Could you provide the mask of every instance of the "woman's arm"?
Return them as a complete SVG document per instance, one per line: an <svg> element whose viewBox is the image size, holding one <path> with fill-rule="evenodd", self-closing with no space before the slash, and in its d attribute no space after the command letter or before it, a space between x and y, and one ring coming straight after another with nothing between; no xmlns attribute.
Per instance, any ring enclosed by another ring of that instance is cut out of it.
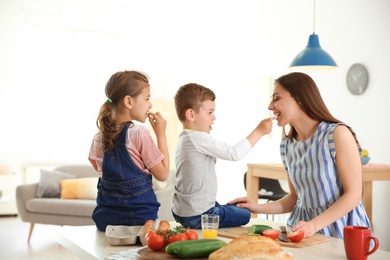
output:
<svg viewBox="0 0 390 260"><path fill-rule="evenodd" d="M259 204L246 197L236 199L232 201L228 202L228 204L236 204L237 207L244 208L248 208L252 213L257 214L280 214L287 213L291 212L296 204L297 200L297 196L293 186L289 178L288 179L288 183L290 191L286 196L279 200L266 203L262 204Z"/></svg>
<svg viewBox="0 0 390 260"><path fill-rule="evenodd" d="M292 230L304 230L306 237L312 236L317 232L327 226L336 221L346 214L358 205L362 196L362 173L361 160L356 142L351 132L346 126L341 125L336 127L334 134L334 140L336 152L336 162L337 170L343 189L343 193L339 199L323 213L308 222L300 221Z"/></svg>

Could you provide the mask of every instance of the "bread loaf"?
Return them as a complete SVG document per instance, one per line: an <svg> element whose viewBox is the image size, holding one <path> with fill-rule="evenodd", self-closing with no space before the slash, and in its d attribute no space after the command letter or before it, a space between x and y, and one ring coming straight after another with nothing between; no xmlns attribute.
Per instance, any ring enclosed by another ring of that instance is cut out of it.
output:
<svg viewBox="0 0 390 260"><path fill-rule="evenodd" d="M275 260L289 260L294 259L292 254L285 252L277 242L270 238L261 236L251 236L249 235L234 239L225 246L214 252L209 255L209 260Z"/></svg>

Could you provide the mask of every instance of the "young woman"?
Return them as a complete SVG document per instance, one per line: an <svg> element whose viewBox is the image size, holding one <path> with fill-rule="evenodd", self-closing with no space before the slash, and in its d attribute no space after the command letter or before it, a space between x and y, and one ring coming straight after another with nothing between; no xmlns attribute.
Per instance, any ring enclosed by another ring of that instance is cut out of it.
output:
<svg viewBox="0 0 390 260"><path fill-rule="evenodd" d="M303 230L306 238L318 232L330 236L343 238L343 228L347 225L371 226L361 201L362 193L362 169L360 156L361 148L354 132L351 128L332 116L323 101L316 85L312 78L303 73L291 73L278 78L275 82L272 100L268 107L277 117L278 126L290 126L290 131L281 139L280 150L282 160L288 175L290 193L280 200L260 205L246 198L238 198L228 203L247 208L254 213L275 214L292 212L287 223L295 231Z"/></svg>

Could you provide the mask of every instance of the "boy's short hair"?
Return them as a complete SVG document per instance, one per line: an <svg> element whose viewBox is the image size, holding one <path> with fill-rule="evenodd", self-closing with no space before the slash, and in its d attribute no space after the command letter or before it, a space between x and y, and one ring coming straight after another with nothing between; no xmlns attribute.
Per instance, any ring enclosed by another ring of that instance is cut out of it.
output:
<svg viewBox="0 0 390 260"><path fill-rule="evenodd" d="M207 100L215 101L216 96L212 90L201 85L194 83L188 83L188 84L181 86L176 93L174 99L176 112L179 120L183 123L186 119L185 113L188 109L192 109L196 112L198 112L201 106L201 103Z"/></svg>

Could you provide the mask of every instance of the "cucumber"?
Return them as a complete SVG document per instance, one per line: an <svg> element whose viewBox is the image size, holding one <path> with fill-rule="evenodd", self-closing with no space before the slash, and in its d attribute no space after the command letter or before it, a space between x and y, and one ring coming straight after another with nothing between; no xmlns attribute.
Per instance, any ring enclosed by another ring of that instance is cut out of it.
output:
<svg viewBox="0 0 390 260"><path fill-rule="evenodd" d="M213 252L221 248L226 245L226 242L225 242L221 240L217 241L211 241L206 243L202 243L197 245L186 245L182 246L178 249L177 254L178 257L183 259L194 258L202 258L207 257Z"/></svg>
<svg viewBox="0 0 390 260"><path fill-rule="evenodd" d="M252 225L248 231L248 235L262 235L264 231L268 229L272 229L273 228L267 225Z"/></svg>
<svg viewBox="0 0 390 260"><path fill-rule="evenodd" d="M226 242L218 239L199 239L197 240L192 240L180 241L169 244L166 248L166 252L171 255L176 255L180 258L199 258L206 257L213 252L226 245Z"/></svg>
<svg viewBox="0 0 390 260"><path fill-rule="evenodd" d="M197 240L190 240L178 241L170 244L166 246L166 252L171 255L176 255L179 248L185 245L197 245L218 241L222 241L218 239L199 239Z"/></svg>

